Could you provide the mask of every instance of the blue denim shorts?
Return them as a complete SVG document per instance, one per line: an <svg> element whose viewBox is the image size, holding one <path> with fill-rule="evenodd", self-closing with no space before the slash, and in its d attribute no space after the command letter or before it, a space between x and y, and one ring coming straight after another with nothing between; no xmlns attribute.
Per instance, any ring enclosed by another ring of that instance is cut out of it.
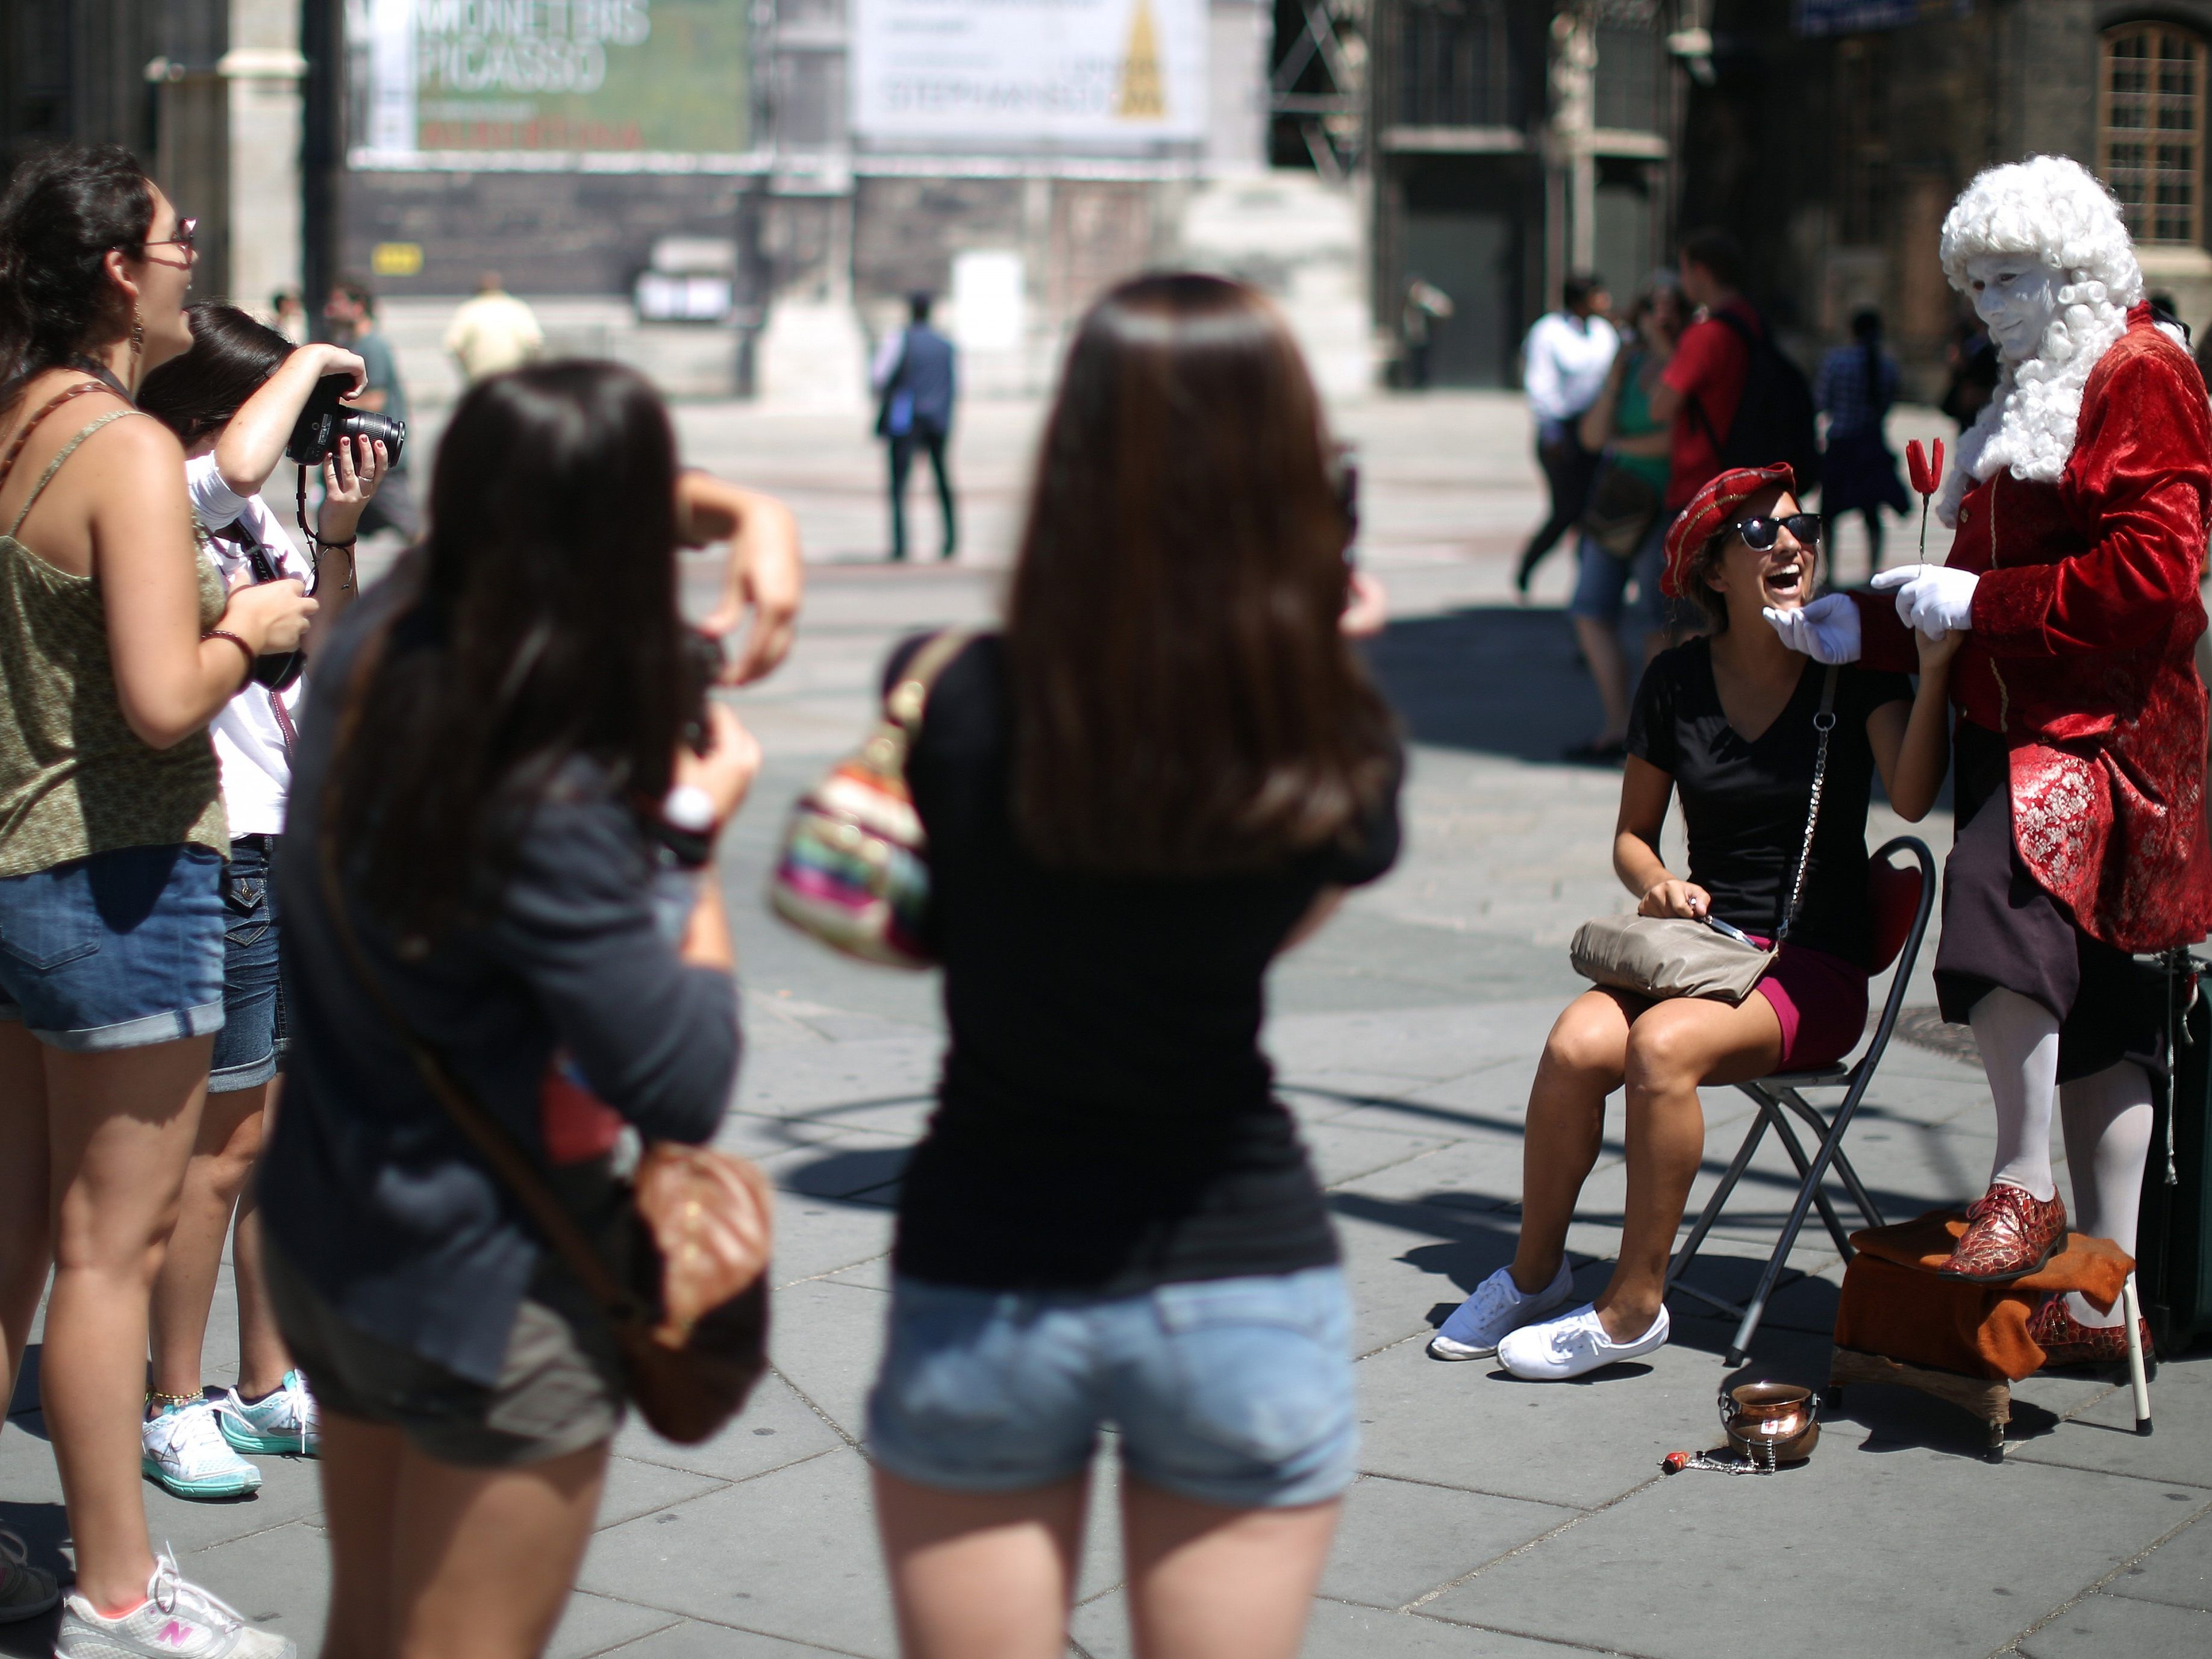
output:
<svg viewBox="0 0 2212 1659"><path fill-rule="evenodd" d="M0 1018L21 1022L36 1038L66 1051L94 1052L146 1046L216 1032L223 1024L223 860L213 851L190 844L118 849L25 876L0 878Z"/></svg>
<svg viewBox="0 0 2212 1659"><path fill-rule="evenodd" d="M1664 540L1674 515L1661 513L1632 556L1624 560L1607 552L1586 534L1578 538L1579 567L1577 585L1568 605L1570 614L1616 628L1626 619L1642 633L1650 633L1669 625L1674 607L1662 594L1660 583L1665 563ZM1626 594L1632 579L1638 592L1632 605Z"/></svg>
<svg viewBox="0 0 2212 1659"><path fill-rule="evenodd" d="M248 1090L270 1081L276 1074L288 1044L286 1011L279 966L279 945L271 870L278 838L265 834L234 838L222 889L225 915L223 984L224 1023L214 1045L210 1093Z"/></svg>
<svg viewBox="0 0 2212 1659"><path fill-rule="evenodd" d="M1084 1470L1103 1426L1118 1429L1124 1468L1148 1483L1194 1501L1234 1509L1293 1507L1339 1497L1355 1474L1357 1427L1350 1346L1350 1309L1340 1270L1332 1266L1286 1274L1174 1283L1127 1297L985 1291L897 1278L892 1292L887 1355L869 1403L869 1453L882 1468L920 1486L970 1493L1013 1492L1054 1484Z"/></svg>

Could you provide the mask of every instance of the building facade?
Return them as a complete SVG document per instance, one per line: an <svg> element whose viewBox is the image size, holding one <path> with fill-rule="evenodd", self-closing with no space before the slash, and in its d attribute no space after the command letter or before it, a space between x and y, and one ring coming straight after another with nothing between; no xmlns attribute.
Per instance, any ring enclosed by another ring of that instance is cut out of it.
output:
<svg viewBox="0 0 2212 1659"><path fill-rule="evenodd" d="M1726 223L1743 236L1756 266L1753 291L1781 325L1809 342L1840 338L1856 307L1877 307L1919 396L1933 397L1942 385L1946 341L1965 316L1936 258L1942 218L1958 192L1982 167L2040 153L2068 154L2097 172L2122 203L2151 292L2167 294L2193 330L2212 325L2212 227L2206 216L2207 51L2212 51L2212 3L2115 0L1719 0L1711 24L1713 82L1689 100L1681 220Z"/></svg>

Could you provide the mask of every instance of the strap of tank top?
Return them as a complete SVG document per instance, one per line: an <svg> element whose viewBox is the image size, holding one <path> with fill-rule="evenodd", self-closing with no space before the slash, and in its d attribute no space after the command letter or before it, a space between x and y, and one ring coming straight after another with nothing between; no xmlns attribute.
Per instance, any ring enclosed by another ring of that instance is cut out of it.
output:
<svg viewBox="0 0 2212 1659"><path fill-rule="evenodd" d="M29 417L17 432L4 457L0 459L0 488L3 488L31 434L44 420L64 404L77 397L105 389L99 382L88 380L71 385L51 399Z"/></svg>
<svg viewBox="0 0 2212 1659"><path fill-rule="evenodd" d="M86 439L114 421L143 412L133 408L105 412L77 432L52 459L25 501L7 532L10 538L15 537L29 512L61 468ZM0 475L0 482L4 482L4 475Z"/></svg>

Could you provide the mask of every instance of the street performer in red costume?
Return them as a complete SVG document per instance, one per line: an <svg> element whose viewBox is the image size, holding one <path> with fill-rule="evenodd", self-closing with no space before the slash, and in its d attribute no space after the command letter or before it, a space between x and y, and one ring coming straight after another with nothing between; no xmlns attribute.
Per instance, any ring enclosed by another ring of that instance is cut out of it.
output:
<svg viewBox="0 0 2212 1659"><path fill-rule="evenodd" d="M1874 593L1831 596L1793 613L1765 613L1787 642L1818 659L1910 671L1912 634L1967 633L1953 666L1956 819L1935 976L1945 1018L1973 1027L1999 1123L1995 1168L1944 1275L1987 1284L2010 1283L2041 1266L2068 1231L2048 1152L2055 1099L2062 1117L2077 1226L2130 1251L2153 1117L2148 1065L2161 1064L2162 1010L2155 983L2130 957L2201 940L2212 923L2212 857L2203 813L2208 697L2191 657L2207 619L2197 593L2212 507L2212 428L2204 380L2182 345L2153 321L2130 241L2111 196L2071 159L2042 156L1983 172L1953 205L1941 233L1942 268L1990 329L2003 364L1996 398L1966 433L1936 511L1957 532L1948 562L1882 572ZM2124 1358L2120 1315L2073 1295L2049 1299L2030 1329L2053 1364Z"/></svg>

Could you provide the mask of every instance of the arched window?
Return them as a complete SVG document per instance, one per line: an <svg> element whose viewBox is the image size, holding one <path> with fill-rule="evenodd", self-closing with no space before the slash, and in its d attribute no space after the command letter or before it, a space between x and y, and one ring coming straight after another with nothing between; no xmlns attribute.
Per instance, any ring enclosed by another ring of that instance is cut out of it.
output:
<svg viewBox="0 0 2212 1659"><path fill-rule="evenodd" d="M2169 25L2144 23L2118 26L2102 36L2098 106L2097 171L2119 200L2130 233L2142 243L2198 245L2203 240L2203 178L2205 122L2206 46L2201 39Z"/></svg>

